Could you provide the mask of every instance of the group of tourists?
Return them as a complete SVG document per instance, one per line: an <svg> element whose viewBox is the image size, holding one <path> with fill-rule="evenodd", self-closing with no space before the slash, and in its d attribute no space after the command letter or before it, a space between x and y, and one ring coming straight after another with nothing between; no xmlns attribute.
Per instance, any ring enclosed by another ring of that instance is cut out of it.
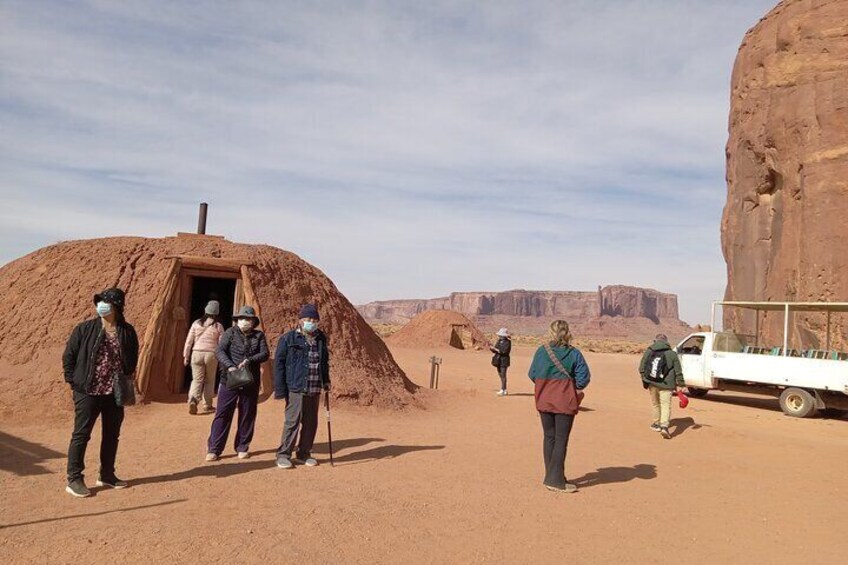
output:
<svg viewBox="0 0 848 565"><path fill-rule="evenodd" d="M96 316L79 324L70 335L63 357L64 379L72 388L75 411L74 426L68 451L66 492L77 497L91 496L83 476L85 452L97 419L101 419L102 435L97 486L121 489L128 485L115 474L115 462L124 410L138 360L139 343L135 329L124 319L125 293L117 287L93 295ZM191 324L183 349L184 365L191 366L192 378L188 395L188 413L214 413L207 445L206 462L218 461L225 449L235 413L239 411L233 447L239 459L248 459L255 426L260 385L260 367L271 355L255 309L248 304L239 309L230 328L222 328L219 301L208 301L203 316ZM279 337L274 359L274 399L285 401L285 421L276 455L278 468L293 469L296 460L309 467L319 465L311 453L316 435L321 393L330 391L329 363L330 354L326 335L319 329L320 317L316 305L306 304L300 310L296 327ZM573 346L569 323L558 319L550 324L548 342L536 349L528 375L534 386L535 405L543 429L544 486L553 492L577 492L577 486L567 480L564 469L570 435L591 377L589 367L580 350ZM676 390L682 394L684 383L679 359L665 335L659 334L643 356L639 368L644 388L649 392L653 410L652 429L670 439L669 424L672 392ZM499 329L497 342L490 348L500 381L499 396L507 396L507 378L512 346L508 328ZM217 407L212 405L219 365L221 370L217 394Z"/></svg>
<svg viewBox="0 0 848 565"><path fill-rule="evenodd" d="M119 489L127 487L127 482L118 478L115 471L115 462L124 410L128 400L121 391L134 374L137 366L139 345L135 328L124 319L125 294L121 289L112 288L95 295L93 300L97 317L82 322L74 329L67 343L63 357L64 379L71 386L75 408L74 426L68 452L66 492L77 497L89 497L91 493L84 480L85 452L97 419L101 419L102 435L97 486ZM184 363L192 367L192 379L188 396L189 414L198 414L198 404L204 413L215 412L207 444L206 462L217 461L225 449L236 410L238 417L233 446L238 458L247 459L254 433L260 385L260 367L270 356L266 335L259 329L260 321L253 306L244 305L233 318L233 326L225 330L219 319L220 303L209 300L202 317L191 324L184 348ZM329 366L330 355L325 334L319 329L320 317L316 305L306 304L299 311L297 327L280 336L274 362L274 398L286 402L284 427L277 455L277 466L286 470L294 467L292 457L310 467L318 465L311 453L317 429L320 394L330 389ZM217 406L212 405L218 365L222 370L217 393Z"/></svg>

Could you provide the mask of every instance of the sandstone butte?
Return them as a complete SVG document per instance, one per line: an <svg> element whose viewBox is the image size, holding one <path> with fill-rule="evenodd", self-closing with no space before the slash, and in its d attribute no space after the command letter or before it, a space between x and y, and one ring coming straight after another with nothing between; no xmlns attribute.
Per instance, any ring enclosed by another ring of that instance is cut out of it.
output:
<svg viewBox="0 0 848 565"><path fill-rule="evenodd" d="M466 315L484 331L494 331L501 326L508 326L513 332L537 334L544 332L551 320L561 318L568 320L577 334L584 336L635 339L645 340L661 331L680 338L690 330L689 326L679 320L677 296L649 289L617 285L599 288L597 292L547 291L516 290L501 292L457 292L445 297L431 299L378 301L356 307L370 323L404 324L421 312L433 310L451 310Z"/></svg>
<svg viewBox="0 0 848 565"><path fill-rule="evenodd" d="M722 246L727 265L726 300L787 301L848 301L848 83L848 0L787 0L780 3L746 34L738 53L732 75L727 162L727 200L721 224ZM821 346L826 320L824 314L798 315L792 323L791 338L795 346ZM744 334L754 334L754 314L728 308L724 325ZM782 332L782 315L769 314L761 324L767 342L779 343ZM845 314L833 318L835 345L848 343L848 325Z"/></svg>

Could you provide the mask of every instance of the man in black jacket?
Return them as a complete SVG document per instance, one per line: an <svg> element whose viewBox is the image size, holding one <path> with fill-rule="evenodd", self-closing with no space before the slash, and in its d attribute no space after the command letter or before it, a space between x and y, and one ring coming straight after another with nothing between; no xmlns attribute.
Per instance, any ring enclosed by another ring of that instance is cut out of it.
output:
<svg viewBox="0 0 848 565"><path fill-rule="evenodd" d="M120 377L129 376L135 373L138 358L138 341L135 329L125 321L123 314L125 294L120 288L111 288L93 297L98 317L77 324L67 343L63 357L64 380L71 386L75 408L75 422L68 452L67 481L66 492L77 497L87 497L91 494L84 481L85 453L96 420L100 415L102 424L102 434L100 454L101 465L97 485L113 488L125 488L127 483L117 478L114 470L121 425L124 417L124 408L116 403L113 387L116 374Z"/></svg>

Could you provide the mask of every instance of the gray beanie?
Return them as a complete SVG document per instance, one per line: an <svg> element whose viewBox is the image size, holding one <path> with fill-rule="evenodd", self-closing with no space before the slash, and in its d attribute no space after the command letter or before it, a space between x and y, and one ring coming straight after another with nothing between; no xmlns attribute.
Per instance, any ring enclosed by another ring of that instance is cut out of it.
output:
<svg viewBox="0 0 848 565"><path fill-rule="evenodd" d="M218 301L213 300L208 302L205 308L205 314L215 316L219 315L220 309L220 305Z"/></svg>

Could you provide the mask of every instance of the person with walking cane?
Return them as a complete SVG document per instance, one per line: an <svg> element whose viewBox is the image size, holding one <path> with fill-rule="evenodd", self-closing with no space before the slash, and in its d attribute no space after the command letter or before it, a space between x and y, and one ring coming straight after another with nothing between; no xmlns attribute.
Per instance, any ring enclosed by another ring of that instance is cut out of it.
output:
<svg viewBox="0 0 848 565"><path fill-rule="evenodd" d="M330 385L329 370L329 352L326 335L318 328L320 318L317 307L312 304L306 304L301 308L297 327L281 336L275 353L274 370L275 399L286 401L285 421L276 462L277 466L284 469L293 469L292 454L296 453L296 460L310 467L318 466L318 462L311 453L317 429L321 391L329 392ZM325 406L329 415L328 397Z"/></svg>

